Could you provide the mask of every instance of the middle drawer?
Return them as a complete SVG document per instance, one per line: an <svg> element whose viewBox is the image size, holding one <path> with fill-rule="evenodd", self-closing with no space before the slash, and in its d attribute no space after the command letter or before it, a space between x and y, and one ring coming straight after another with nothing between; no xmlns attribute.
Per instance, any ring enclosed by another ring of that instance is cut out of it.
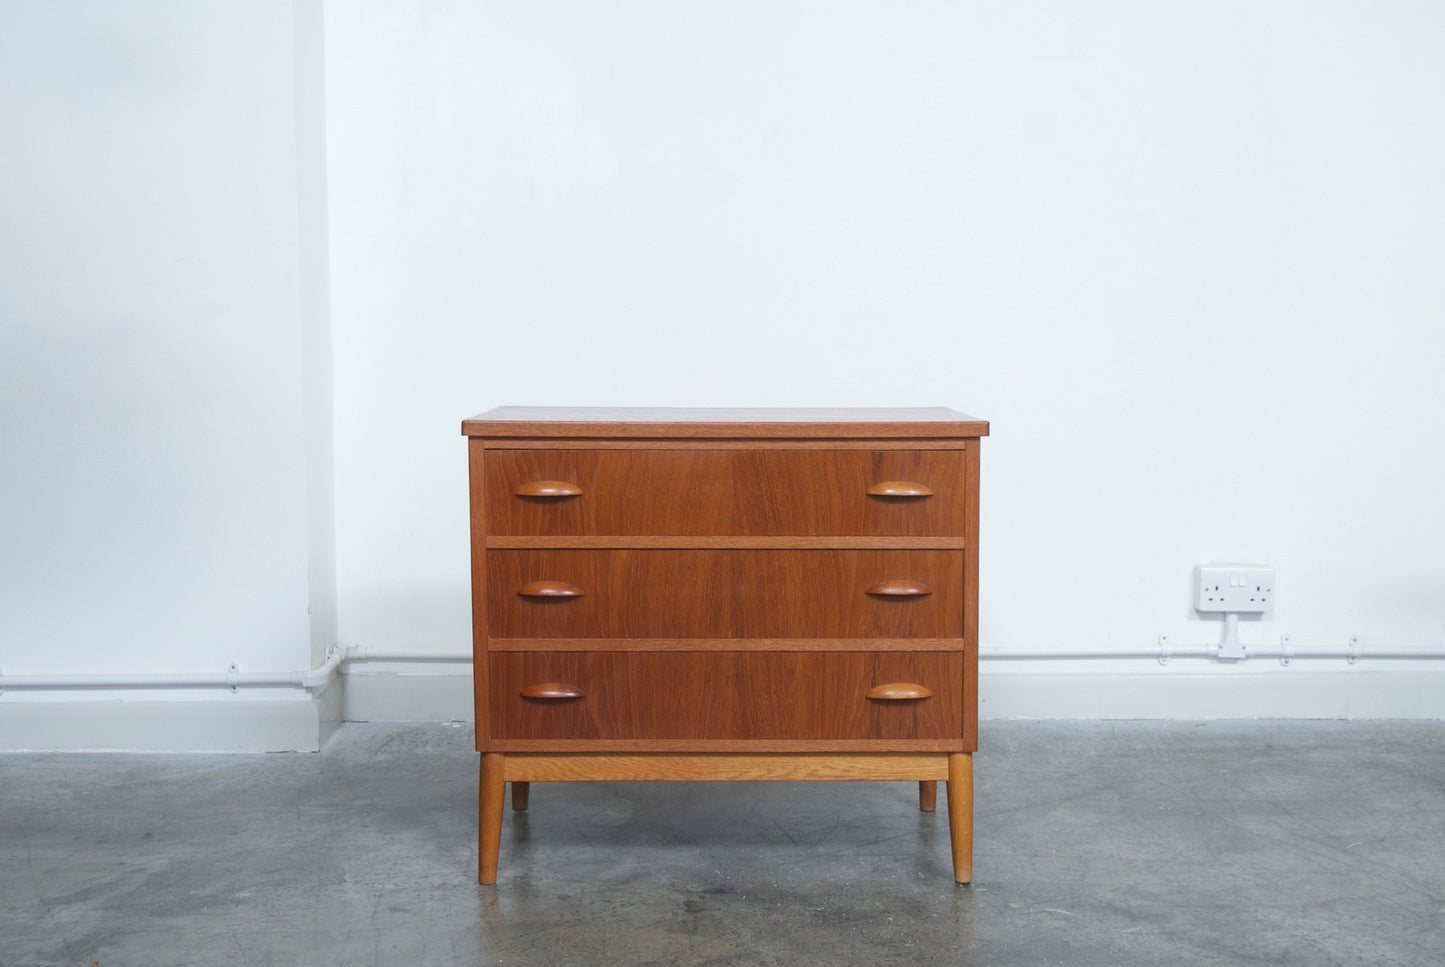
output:
<svg viewBox="0 0 1445 967"><path fill-rule="evenodd" d="M489 550L486 556L487 609L491 637L596 638L957 638L964 636L963 555L961 551L692 549L688 550L506 550Z"/></svg>

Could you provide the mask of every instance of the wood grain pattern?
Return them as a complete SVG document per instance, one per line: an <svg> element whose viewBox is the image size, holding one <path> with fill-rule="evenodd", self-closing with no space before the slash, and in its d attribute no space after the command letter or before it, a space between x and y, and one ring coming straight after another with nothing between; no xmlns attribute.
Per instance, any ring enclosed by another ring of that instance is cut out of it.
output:
<svg viewBox="0 0 1445 967"><path fill-rule="evenodd" d="M790 549L801 550L851 549L902 550L935 549L963 550L965 544L962 536L940 537L800 537L766 536L739 537L723 536L614 535L526 536L494 535L487 538L488 547L496 549L611 549L615 548L660 549L721 548L740 550Z"/></svg>
<svg viewBox="0 0 1445 967"><path fill-rule="evenodd" d="M877 779L918 781L920 809L935 808L937 782L946 781L955 880L972 878L972 751L976 748L979 439L989 424L948 409L718 410L504 407L463 422L470 446L472 560L477 748L483 752L480 797L480 880L495 882L506 781L513 784L513 809L526 809L530 780Z"/></svg>
<svg viewBox="0 0 1445 967"><path fill-rule="evenodd" d="M811 637L857 638L956 637L964 633L962 552L941 551L811 551L641 550L497 550L487 552L489 632L500 637L608 638ZM588 590L584 597L543 599L518 596L518 589L540 580L565 582ZM879 582L901 577L926 583L935 593L922 596L871 596L865 591Z"/></svg>
<svg viewBox="0 0 1445 967"><path fill-rule="evenodd" d="M486 450L483 441L471 438L468 442L468 469L470 493L470 554L474 684L482 682L484 676L485 648L488 632L486 601L486 578L485 573L487 528L486 503L484 499ZM487 689L476 684L473 690L474 700L475 744L477 751L485 751L488 746L488 729L490 718Z"/></svg>
<svg viewBox="0 0 1445 967"><path fill-rule="evenodd" d="M522 651L733 651L743 650L778 651L965 651L964 638L893 638L696 638L492 638L486 643L489 652Z"/></svg>
<svg viewBox="0 0 1445 967"><path fill-rule="evenodd" d="M462 432L471 437L600 437L621 439L655 437L698 438L723 437L747 439L798 438L980 437L988 434L988 423L944 407L890 408L758 408L533 407L502 406L463 421Z"/></svg>
<svg viewBox="0 0 1445 967"><path fill-rule="evenodd" d="M933 780L919 781L919 807L922 812L932 813L936 810L937 790L937 781Z"/></svg>
<svg viewBox="0 0 1445 967"><path fill-rule="evenodd" d="M742 753L951 753L963 751L963 741L955 736L944 739L657 739L493 739L491 747L494 751L509 753L572 753L585 754L597 752L735 754Z"/></svg>
<svg viewBox="0 0 1445 967"><path fill-rule="evenodd" d="M513 495L519 497L546 500L558 500L582 495L581 488L569 482L554 480L534 480L518 485Z"/></svg>
<svg viewBox="0 0 1445 967"><path fill-rule="evenodd" d="M933 495L934 491L926 485L910 481L889 480L876 484L868 488L866 492L869 496L910 500L929 497Z"/></svg>
<svg viewBox="0 0 1445 967"><path fill-rule="evenodd" d="M965 526L966 502L963 451L653 450L498 450L488 452L488 513L492 535L636 535L927 536L962 535ZM569 481L584 494L558 502L517 497L516 491L539 479ZM878 481L904 477L933 490L927 499L869 497L868 490Z"/></svg>
<svg viewBox="0 0 1445 967"><path fill-rule="evenodd" d="M585 697L585 692L576 686L561 682L545 682L527 686L520 691L519 696L524 699L551 701L579 699Z"/></svg>
<svg viewBox="0 0 1445 967"><path fill-rule="evenodd" d="M539 580L526 583L517 590L518 595L527 598L553 599L558 598L575 598L584 596L585 592L580 588L566 582L553 580Z"/></svg>
<svg viewBox="0 0 1445 967"><path fill-rule="evenodd" d="M872 687L864 694L867 699L878 701L915 701L931 697L932 691L926 686L910 682L891 682Z"/></svg>
<svg viewBox="0 0 1445 967"><path fill-rule="evenodd" d="M479 778L479 883L488 885L496 883L505 794L504 755L489 752L482 755Z"/></svg>
<svg viewBox="0 0 1445 967"><path fill-rule="evenodd" d="M973 835L974 804L973 799L973 763L971 753L948 755L948 773L946 790L952 860L955 882L966 885L972 881Z"/></svg>
<svg viewBox="0 0 1445 967"><path fill-rule="evenodd" d="M917 439L901 437L882 439L728 439L671 439L666 437L622 439L594 438L556 438L530 439L523 437L490 438L471 437L489 449L510 450L516 449L531 450L671 450L682 449L705 450L735 450L744 448L757 451L782 450L842 451L849 450L965 450L970 445L968 439L947 437Z"/></svg>
<svg viewBox="0 0 1445 967"><path fill-rule="evenodd" d="M965 619L964 630L964 642L967 666L977 672L979 651L978 630L978 603L979 534L980 524L979 501L980 457L979 447L975 446L965 453L966 490L971 495L967 507L965 529L966 546L964 554L966 576L963 586ZM977 714L969 716L963 736L968 750L977 750ZM978 709L977 674L969 674L965 686L967 708Z"/></svg>
<svg viewBox="0 0 1445 967"><path fill-rule="evenodd" d="M507 754L504 764L508 781L853 781L937 781L947 778L947 755L937 754L739 754L724 756L675 754L643 755L582 753L573 755Z"/></svg>
<svg viewBox="0 0 1445 967"><path fill-rule="evenodd" d="M665 738L682 739L941 739L960 734L963 718L963 656L958 653L763 653L657 653L515 652L492 655L489 662L493 714L492 733L496 738L567 739ZM524 701L519 695L535 682L570 682L587 697L559 704ZM866 694L878 684L903 681L917 683L929 696L905 702L870 701Z"/></svg>
<svg viewBox="0 0 1445 967"><path fill-rule="evenodd" d="M932 594L932 588L919 581L903 579L892 579L869 586L866 590L866 594L887 597L920 597Z"/></svg>

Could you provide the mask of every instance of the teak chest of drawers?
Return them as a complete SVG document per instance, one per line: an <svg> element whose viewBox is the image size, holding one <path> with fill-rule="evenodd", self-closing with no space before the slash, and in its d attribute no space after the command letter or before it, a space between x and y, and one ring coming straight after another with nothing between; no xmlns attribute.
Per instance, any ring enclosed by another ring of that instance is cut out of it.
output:
<svg viewBox="0 0 1445 967"><path fill-rule="evenodd" d="M495 883L507 782L515 809L525 809L533 781L638 780L917 780L922 809L933 810L937 781L945 780L955 881L972 880L972 753L976 748L979 442L989 425L949 409L594 409L501 407L463 422L469 442L477 749L480 753L480 882Z"/></svg>

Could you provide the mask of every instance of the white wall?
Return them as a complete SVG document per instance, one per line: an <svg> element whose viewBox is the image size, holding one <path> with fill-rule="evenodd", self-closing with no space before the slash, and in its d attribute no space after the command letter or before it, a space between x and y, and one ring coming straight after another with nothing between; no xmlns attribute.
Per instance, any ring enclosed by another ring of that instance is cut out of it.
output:
<svg viewBox="0 0 1445 967"><path fill-rule="evenodd" d="M318 4L280 2L52 3L37 0L0 5L0 449L0 662L7 674L224 673L231 662L255 673L307 668L335 626L330 529L329 369L324 290L324 154L297 132L324 126L317 96L321 62ZM14 691L6 703L56 697ZM301 698L305 694L254 692L244 697ZM195 698L171 692L126 698Z"/></svg>
<svg viewBox="0 0 1445 967"><path fill-rule="evenodd" d="M951 2L340 3L328 5L327 58L342 638L376 646L453 649L468 644L464 449L456 421L495 404L949 404L993 421L984 452L981 639L994 646L1212 641L1220 628L1190 610L1190 569L1196 562L1247 558L1278 567L1278 610L1242 633L1255 642L1445 643L1445 514L1440 511L1445 224L1445 10L1439 4Z"/></svg>
<svg viewBox="0 0 1445 967"><path fill-rule="evenodd" d="M469 646L463 417L498 403L952 405L993 421L985 452L982 638L986 646L1198 643L1219 632L1189 609L1189 567L1201 560L1253 557L1279 568L1279 610L1243 629L1251 641L1445 643L1445 514L1439 510L1444 220L1445 11L1436 4L828 2L336 2L295 0L130 3L22 0L0 6L0 660L3 674L286 670L314 665L334 636L375 648L455 651ZM1053 689L1000 676L988 696ZM1176 666L1140 670L1152 683L1201 672ZM432 682L443 702L465 706L465 690Z"/></svg>

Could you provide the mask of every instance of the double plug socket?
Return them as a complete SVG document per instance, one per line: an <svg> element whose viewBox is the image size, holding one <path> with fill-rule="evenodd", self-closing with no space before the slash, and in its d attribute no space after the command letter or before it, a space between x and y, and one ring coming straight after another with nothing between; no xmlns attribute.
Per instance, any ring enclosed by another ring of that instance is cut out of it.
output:
<svg viewBox="0 0 1445 967"><path fill-rule="evenodd" d="M1275 573L1272 567L1260 565L1225 565L1211 564L1195 566L1195 608L1200 612L1245 613L1263 613L1273 609L1275 594Z"/></svg>

